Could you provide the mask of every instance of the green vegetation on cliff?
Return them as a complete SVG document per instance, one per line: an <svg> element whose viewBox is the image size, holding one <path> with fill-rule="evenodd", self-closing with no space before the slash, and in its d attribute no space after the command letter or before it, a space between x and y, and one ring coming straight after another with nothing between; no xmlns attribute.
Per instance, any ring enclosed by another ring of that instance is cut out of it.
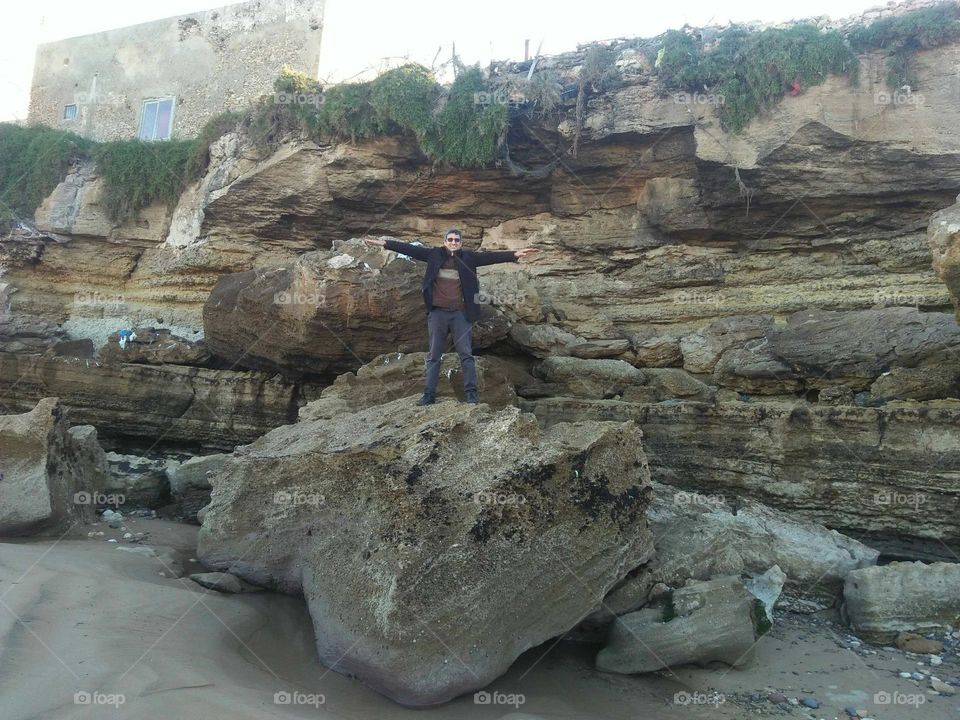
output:
<svg viewBox="0 0 960 720"><path fill-rule="evenodd" d="M362 140L385 135L410 135L431 162L466 168L488 167L506 157L505 140L512 121L555 114L558 123L565 117L573 120L572 154L576 155L589 96L609 90L618 80L617 54L610 46L588 46L577 69L539 67L529 76L515 72L489 78L478 68L459 65L452 85L440 85L430 70L414 63L390 70L371 81L325 87L305 74L285 68L274 84L274 94L263 96L246 111L222 113L208 122L195 139L154 142L131 141L99 143L43 126L24 127L0 122L0 218L29 217L78 160L94 159L105 184L104 203L109 216L119 223L154 201L174 203L186 186L207 171L210 144L229 130L241 129L262 152L269 152L290 136L322 142ZM915 53L960 40L960 6L948 2L853 28L845 35L808 24L758 30L735 25L711 36L685 31L669 31L650 46L655 73L664 88L694 101L715 104L723 127L740 133L754 117L778 104L787 94L797 94L835 74L857 81L857 53L885 52L890 88L917 87Z"/></svg>
<svg viewBox="0 0 960 720"><path fill-rule="evenodd" d="M920 9L904 15L880 19L866 26L856 28L849 36L850 45L858 52L881 51L887 54L887 83L890 89L897 89L907 85L915 90L919 85L914 64L917 51L935 48L960 39L960 5L950 2Z"/></svg>
<svg viewBox="0 0 960 720"><path fill-rule="evenodd" d="M477 167L490 164L496 159L498 146L508 126L508 116L505 104L493 100L489 85L478 68L462 68L449 88L442 87L427 68L413 63L387 71L371 82L339 84L325 90L304 75L285 69L274 85L275 95L262 97L245 124L256 144L262 148L273 147L289 134L298 134L321 142L325 140L348 140L352 142L376 136L409 133L415 138L424 154L432 161L462 167Z"/></svg>
<svg viewBox="0 0 960 720"><path fill-rule="evenodd" d="M785 29L773 28L757 31L735 26L723 31L714 47L707 49L701 39L681 31L670 31L665 36L655 64L656 73L666 88L711 98L717 106L720 120L727 129L738 133L756 116L780 102L788 92L796 93L809 86L820 84L831 74L846 75L855 81L858 59L836 31L822 32L811 24L800 24Z"/></svg>
<svg viewBox="0 0 960 720"><path fill-rule="evenodd" d="M0 220L7 220L32 215L35 210L65 176L73 163L86 156L92 142L72 133L62 132L43 126L27 128L12 124L0 123Z"/></svg>
<svg viewBox="0 0 960 720"><path fill-rule="evenodd" d="M855 27L844 36L834 30L822 31L812 24L799 24L788 27L756 30L737 25L721 31L716 38L706 43L701 35L677 30L665 33L656 49L655 73L668 91L680 91L704 98L703 102L717 105L719 118L726 129L738 133L755 117L779 103L788 94L796 94L811 86L822 83L828 75L844 75L856 83L858 66L856 53L882 52L887 55L887 82L891 90L908 84L914 91L918 86L914 60L918 51L937 47L960 39L960 6L947 2Z"/></svg>

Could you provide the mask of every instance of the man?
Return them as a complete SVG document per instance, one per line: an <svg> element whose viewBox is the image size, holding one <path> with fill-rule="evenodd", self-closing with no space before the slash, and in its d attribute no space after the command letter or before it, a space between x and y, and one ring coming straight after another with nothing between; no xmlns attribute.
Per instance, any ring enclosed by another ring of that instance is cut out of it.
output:
<svg viewBox="0 0 960 720"><path fill-rule="evenodd" d="M480 311L478 304L479 286L476 270L478 266L517 261L534 253L536 249L526 248L514 251L481 252L462 249L462 234L457 228L449 228L444 235L444 246L433 248L377 238L366 238L366 242L426 262L427 266L423 281L422 290L428 317L429 348L426 364L426 381L423 395L417 405L427 405L435 402L442 355L448 332L453 334L455 348L458 353L464 378L464 387L467 403L478 404L475 362L472 352L472 323L479 319Z"/></svg>

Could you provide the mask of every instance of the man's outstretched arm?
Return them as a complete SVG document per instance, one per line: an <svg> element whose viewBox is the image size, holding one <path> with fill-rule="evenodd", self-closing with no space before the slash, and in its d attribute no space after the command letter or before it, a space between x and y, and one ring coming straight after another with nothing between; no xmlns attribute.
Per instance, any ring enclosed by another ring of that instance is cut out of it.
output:
<svg viewBox="0 0 960 720"><path fill-rule="evenodd" d="M365 242L372 245L383 247L388 250L400 253L421 261L427 261L430 249L426 247L393 240L385 240L378 238L364 238Z"/></svg>
<svg viewBox="0 0 960 720"><path fill-rule="evenodd" d="M514 262L538 251L533 248L523 248L515 251L500 251L478 252L474 253L476 267L487 265L510 262Z"/></svg>

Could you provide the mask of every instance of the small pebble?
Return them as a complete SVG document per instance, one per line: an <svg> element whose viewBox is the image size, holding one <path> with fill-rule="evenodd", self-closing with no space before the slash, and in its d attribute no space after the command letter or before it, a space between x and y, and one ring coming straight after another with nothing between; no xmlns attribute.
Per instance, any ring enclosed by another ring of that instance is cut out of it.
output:
<svg viewBox="0 0 960 720"><path fill-rule="evenodd" d="M794 705L795 706L799 705L799 700L796 698L789 698L788 701L790 705Z"/></svg>
<svg viewBox="0 0 960 720"><path fill-rule="evenodd" d="M931 655L929 658L929 662L931 666L937 666L941 665L943 661L941 657L936 655Z"/></svg>
<svg viewBox="0 0 960 720"><path fill-rule="evenodd" d="M123 539L128 539L133 537L132 533L128 532L127 532L123 534Z"/></svg>
<svg viewBox="0 0 960 720"><path fill-rule="evenodd" d="M912 674L909 672L899 672L898 674L900 678L908 679L912 677Z"/></svg>
<svg viewBox="0 0 960 720"><path fill-rule="evenodd" d="M911 676L914 680L921 681L925 678L925 674L918 672L914 672L910 674L912 675Z"/></svg>
<svg viewBox="0 0 960 720"><path fill-rule="evenodd" d="M819 708L820 704L815 698L809 697L805 697L801 699L801 703L805 706L810 708L815 709Z"/></svg>
<svg viewBox="0 0 960 720"><path fill-rule="evenodd" d="M852 707L848 707L844 709L848 716L853 717L859 716L858 715L858 710Z"/></svg>
<svg viewBox="0 0 960 720"><path fill-rule="evenodd" d="M772 703L777 704L782 704L787 702L787 699L785 695L779 692L776 692L769 694L767 699Z"/></svg>
<svg viewBox="0 0 960 720"><path fill-rule="evenodd" d="M116 543L119 542L115 539L108 539L107 542L112 543Z"/></svg>

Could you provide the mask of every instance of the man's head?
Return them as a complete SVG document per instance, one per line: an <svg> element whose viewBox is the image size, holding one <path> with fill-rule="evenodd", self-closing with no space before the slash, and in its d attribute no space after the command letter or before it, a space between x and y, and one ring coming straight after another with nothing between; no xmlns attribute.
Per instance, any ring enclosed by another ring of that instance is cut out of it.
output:
<svg viewBox="0 0 960 720"><path fill-rule="evenodd" d="M456 228L448 228L444 234L444 246L451 252L461 249L462 244L462 233Z"/></svg>

